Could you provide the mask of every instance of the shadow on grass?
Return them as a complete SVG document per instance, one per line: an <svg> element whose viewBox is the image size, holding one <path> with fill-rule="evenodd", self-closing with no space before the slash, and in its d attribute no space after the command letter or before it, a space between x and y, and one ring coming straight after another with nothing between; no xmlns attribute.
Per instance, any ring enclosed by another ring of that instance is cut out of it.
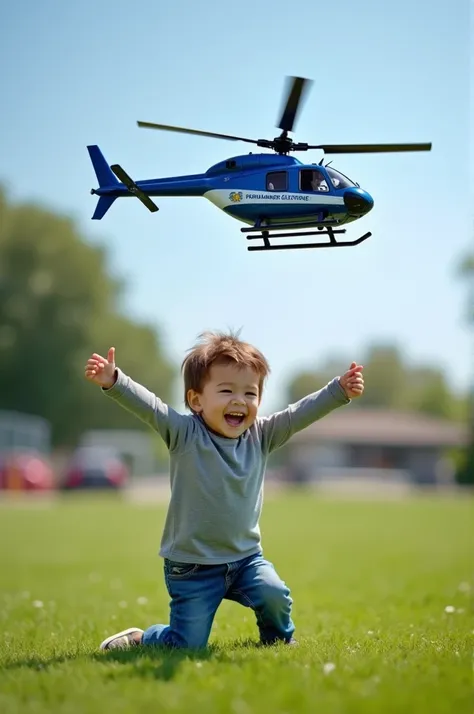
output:
<svg viewBox="0 0 474 714"><path fill-rule="evenodd" d="M256 641L248 639L229 642L224 645L211 644L205 649L200 650L168 649L161 647L139 647L127 650L112 650L105 652L98 652L88 653L80 652L43 658L39 656L25 657L5 663L2 668L5 672L25 668L44 672L50 668L65 663L83 664L87 662L97 663L106 672L106 676L114 679L123 676L150 678L166 681L170 681L185 662L194 662L198 665L203 662L210 661L225 663L231 663L238 666L243 659L238 655L249 651L261 649L261 645ZM107 664L111 663L124 665L124 670L116 669L108 670Z"/></svg>

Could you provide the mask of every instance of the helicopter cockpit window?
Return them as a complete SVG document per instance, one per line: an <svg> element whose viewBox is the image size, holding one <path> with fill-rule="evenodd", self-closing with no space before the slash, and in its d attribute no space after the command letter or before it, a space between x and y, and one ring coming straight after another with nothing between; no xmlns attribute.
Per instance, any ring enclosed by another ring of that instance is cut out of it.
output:
<svg viewBox="0 0 474 714"><path fill-rule="evenodd" d="M336 189L346 188L350 187L354 187L358 185L353 182L346 176L331 167L325 167L328 174L332 183Z"/></svg>
<svg viewBox="0 0 474 714"><path fill-rule="evenodd" d="M266 189L269 191L286 191L288 183L288 176L286 171L281 172L271 172L267 174L266 185Z"/></svg>
<svg viewBox="0 0 474 714"><path fill-rule="evenodd" d="M326 179L322 172L318 170L311 170L305 169L300 171L300 187L301 191L310 192L320 191L323 192L328 192L329 190Z"/></svg>

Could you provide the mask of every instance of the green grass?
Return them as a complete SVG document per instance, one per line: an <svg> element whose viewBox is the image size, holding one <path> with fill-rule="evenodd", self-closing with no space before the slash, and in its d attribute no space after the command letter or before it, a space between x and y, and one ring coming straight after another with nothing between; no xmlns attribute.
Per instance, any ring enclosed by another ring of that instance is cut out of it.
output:
<svg viewBox="0 0 474 714"><path fill-rule="evenodd" d="M2 635L0 642L0 711L10 714L73 714L161 712L308 714L450 713L472 709L472 588L474 525L472 500L421 499L395 502L341 502L288 493L267 501L262 522L265 552L292 590L299 648L256 649L257 632L252 611L225 600L218 611L208 653L191 654L145 651L98 653L98 644L107 635L125 627L167 622L168 601L157 551L165 512L163 506L141 506L105 500L67 499L48 508L0 507L0 612ZM328 662L336 666L329 674L323 670Z"/></svg>

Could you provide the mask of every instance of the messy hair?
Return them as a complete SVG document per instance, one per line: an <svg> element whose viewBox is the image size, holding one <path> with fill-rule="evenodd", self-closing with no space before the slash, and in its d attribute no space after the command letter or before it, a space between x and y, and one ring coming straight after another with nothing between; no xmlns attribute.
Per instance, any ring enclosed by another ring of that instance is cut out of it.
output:
<svg viewBox="0 0 474 714"><path fill-rule="evenodd" d="M198 341L189 351L182 364L182 371L184 379L184 400L187 407L191 409L187 396L189 389L201 392L208 378L211 366L216 363L221 364L232 364L241 368L249 368L255 371L259 377L259 392L262 392L265 380L271 371L269 365L263 354L252 345L239 339L239 333L229 332L229 333L206 331L198 336Z"/></svg>

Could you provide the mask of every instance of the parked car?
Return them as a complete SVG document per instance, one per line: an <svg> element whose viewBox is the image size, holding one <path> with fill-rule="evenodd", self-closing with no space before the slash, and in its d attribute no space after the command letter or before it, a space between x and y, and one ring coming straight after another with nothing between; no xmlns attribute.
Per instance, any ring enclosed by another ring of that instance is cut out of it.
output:
<svg viewBox="0 0 474 714"><path fill-rule="evenodd" d="M120 489L125 486L130 474L127 466L118 451L110 447L89 446L78 448L74 453L66 469L65 477L61 487L66 490L105 489Z"/></svg>
<svg viewBox="0 0 474 714"><path fill-rule="evenodd" d="M54 489L55 485L53 469L44 455L30 450L19 450L17 451L8 451L0 453L0 489L7 491L46 491Z"/></svg>

